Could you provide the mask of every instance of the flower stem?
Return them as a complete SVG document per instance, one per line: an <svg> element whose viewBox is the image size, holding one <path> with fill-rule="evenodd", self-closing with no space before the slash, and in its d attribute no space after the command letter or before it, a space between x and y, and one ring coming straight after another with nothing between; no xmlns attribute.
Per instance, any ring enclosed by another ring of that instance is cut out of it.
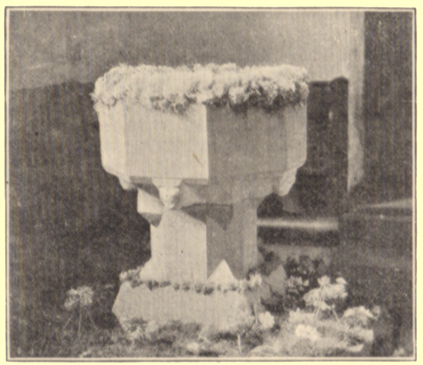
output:
<svg viewBox="0 0 423 365"><path fill-rule="evenodd" d="M242 353L241 337L241 336L238 332L237 339L238 346L239 352L240 353Z"/></svg>
<svg viewBox="0 0 423 365"><path fill-rule="evenodd" d="M318 316L320 312L320 308L318 308L315 313L315 318L318 319Z"/></svg>
<svg viewBox="0 0 423 365"><path fill-rule="evenodd" d="M69 323L71 319L72 319L75 312L72 312L72 313L65 325L64 324L63 331L64 331Z"/></svg>
<svg viewBox="0 0 423 365"><path fill-rule="evenodd" d="M332 311L337 321L339 321L339 317L337 315L336 310L335 312L334 308L332 308Z"/></svg>
<svg viewBox="0 0 423 365"><path fill-rule="evenodd" d="M256 307L256 303L254 303L253 306L253 311L255 319L255 324L257 325L259 321L258 320L257 310Z"/></svg>
<svg viewBox="0 0 423 365"><path fill-rule="evenodd" d="M132 341L132 342L127 352L129 353L132 349L135 341Z"/></svg>
<svg viewBox="0 0 423 365"><path fill-rule="evenodd" d="M82 317L82 309L80 309L79 319L78 332L78 336L79 338L81 337L81 333Z"/></svg>
<svg viewBox="0 0 423 365"><path fill-rule="evenodd" d="M95 330L99 330L98 329L93 320L89 312L87 311L86 313L88 317L89 318L91 323L95 329Z"/></svg>

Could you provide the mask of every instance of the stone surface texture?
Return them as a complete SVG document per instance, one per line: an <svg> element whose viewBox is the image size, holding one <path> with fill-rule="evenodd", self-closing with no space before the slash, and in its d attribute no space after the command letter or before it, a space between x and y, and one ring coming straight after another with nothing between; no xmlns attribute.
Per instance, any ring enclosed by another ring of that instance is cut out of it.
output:
<svg viewBox="0 0 423 365"><path fill-rule="evenodd" d="M226 282L233 277L238 280L245 278L248 272L258 264L257 236L257 207L264 197L272 193L286 195L295 181L296 171L306 160L306 106L287 107L271 112L252 107L239 112L227 107L206 106L201 104L191 105L184 114L166 113L119 100L113 108L99 104L95 106L99 116L102 163L106 171L118 177L124 189L138 190L137 211L151 223L151 259L140 272L140 280L147 281L182 283L208 283L210 276ZM147 319L179 319L184 321L215 322L230 314L233 294L189 297L187 293L165 288L150 291L144 287L133 289L123 283L113 310L120 320L125 317L141 317Z"/></svg>
<svg viewBox="0 0 423 365"><path fill-rule="evenodd" d="M141 318L145 320L153 320L161 326L172 321L180 321L184 323L196 323L206 326L211 326L222 329L227 327L232 319L236 319L240 312L248 310L248 304L246 299L243 294L236 291L230 291L224 292L215 290L209 295L198 293L194 290L183 290L182 288L175 290L173 286L169 286L150 290L145 284L134 288L127 282L121 285L118 299L113 308L114 314L118 317L121 322L135 318Z"/></svg>

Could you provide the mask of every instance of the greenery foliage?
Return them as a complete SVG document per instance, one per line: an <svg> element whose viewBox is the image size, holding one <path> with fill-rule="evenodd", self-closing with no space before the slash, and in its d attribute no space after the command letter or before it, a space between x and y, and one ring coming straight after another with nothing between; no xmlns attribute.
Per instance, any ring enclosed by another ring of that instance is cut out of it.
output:
<svg viewBox="0 0 423 365"><path fill-rule="evenodd" d="M289 104L294 105L305 103L308 93L308 79L306 71L301 68L287 65L273 66L254 66L241 68L233 64L218 65L210 64L204 66L197 64L191 67L183 66L175 68L163 66L140 65L136 67L125 65L116 66L95 82L95 90L92 96L95 103L101 103L108 106L112 106L121 99L131 103L139 103L148 108L179 113L183 113L192 103L202 103L214 105L228 105L234 107L245 105L260 107L268 109L275 107L279 108Z"/></svg>

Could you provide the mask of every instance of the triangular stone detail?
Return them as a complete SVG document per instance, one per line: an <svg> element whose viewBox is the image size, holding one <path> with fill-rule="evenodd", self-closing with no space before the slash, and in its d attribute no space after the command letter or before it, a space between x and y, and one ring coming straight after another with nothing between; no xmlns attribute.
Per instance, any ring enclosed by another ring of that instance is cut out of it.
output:
<svg viewBox="0 0 423 365"><path fill-rule="evenodd" d="M210 283L227 285L230 284L234 284L238 282L237 280L232 273L231 269L230 268L226 261L227 260L222 260L211 275L210 276L208 280Z"/></svg>

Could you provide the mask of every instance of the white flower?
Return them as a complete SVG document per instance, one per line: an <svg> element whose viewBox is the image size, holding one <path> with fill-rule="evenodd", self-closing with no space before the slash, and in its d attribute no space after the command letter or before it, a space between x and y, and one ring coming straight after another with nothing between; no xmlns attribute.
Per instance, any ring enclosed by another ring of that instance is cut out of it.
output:
<svg viewBox="0 0 423 365"><path fill-rule="evenodd" d="M309 323L315 320L315 314L313 313L308 313L300 310L298 307L296 311L290 311L289 314L289 322L292 323L300 323L302 322Z"/></svg>
<svg viewBox="0 0 423 365"><path fill-rule="evenodd" d="M245 91L244 87L231 87L229 91L229 98L231 102L233 105L237 105L241 104L247 100L248 96Z"/></svg>
<svg viewBox="0 0 423 365"><path fill-rule="evenodd" d="M343 319L348 323L351 325L356 324L358 324L362 326L367 326L369 319L373 319L375 318L373 314L367 309L363 306L359 306L361 307L356 307L350 308L345 311L343 315Z"/></svg>
<svg viewBox="0 0 423 365"><path fill-rule="evenodd" d="M306 101L309 94L309 88L307 82L301 81L303 82L298 82L297 87L297 92L299 93L300 99L302 102Z"/></svg>
<svg viewBox="0 0 423 365"><path fill-rule="evenodd" d="M186 345L186 350L191 353L197 355L199 354L201 348L200 347L199 343L195 342L191 342Z"/></svg>
<svg viewBox="0 0 423 365"><path fill-rule="evenodd" d="M358 344L358 345L346 347L346 350L353 353L357 353L361 351L362 351L362 350L364 346L364 344Z"/></svg>
<svg viewBox="0 0 423 365"><path fill-rule="evenodd" d="M274 317L268 312L263 312L265 313L261 313L258 315L258 319L261 325L261 328L265 330L267 329L271 329L274 326L275 322Z"/></svg>
<svg viewBox="0 0 423 365"><path fill-rule="evenodd" d="M317 303L316 307L323 311L330 310L332 309L332 307L328 305L328 304L323 301L319 301L321 302Z"/></svg>
<svg viewBox="0 0 423 365"><path fill-rule="evenodd" d="M249 287L249 282L247 280L243 279L239 281L239 285L241 290L244 291L248 289Z"/></svg>
<svg viewBox="0 0 423 365"><path fill-rule="evenodd" d="M394 357L401 356L405 356L405 351L403 347L401 347L396 350L394 352L392 356Z"/></svg>
<svg viewBox="0 0 423 365"><path fill-rule="evenodd" d="M202 93L199 93L196 97L197 102L200 103L206 103L211 101L214 97L213 91L209 89L205 89Z"/></svg>
<svg viewBox="0 0 423 365"><path fill-rule="evenodd" d="M305 294L303 298L306 304L306 305L311 306L318 307L321 301L322 302L323 301L322 294L321 290L318 288L310 290L308 293Z"/></svg>
<svg viewBox="0 0 423 365"><path fill-rule="evenodd" d="M252 290L253 289L257 287L261 287L260 286L262 283L262 278L260 274L256 273L254 274L252 274L249 279L249 286Z"/></svg>
<svg viewBox="0 0 423 365"><path fill-rule="evenodd" d="M133 342L137 340L139 340L143 338L144 334L142 328L139 326L137 326L135 330L126 334L126 337Z"/></svg>
<svg viewBox="0 0 423 365"><path fill-rule="evenodd" d="M160 326L153 320L152 320L148 322L146 327L145 328L145 335L148 337L146 338L151 338L160 328Z"/></svg>
<svg viewBox="0 0 423 365"><path fill-rule="evenodd" d="M297 337L308 339L314 342L320 339L322 337L321 336L315 327L308 325L299 324L296 329L295 333Z"/></svg>
<svg viewBox="0 0 423 365"><path fill-rule="evenodd" d="M340 277L336 279L336 281L338 284L347 285L347 282L341 277Z"/></svg>
<svg viewBox="0 0 423 365"><path fill-rule="evenodd" d="M212 92L213 96L217 98L221 98L224 95L225 91L225 86L224 84L220 82L216 82L213 86L212 88Z"/></svg>
<svg viewBox="0 0 423 365"><path fill-rule="evenodd" d="M86 286L78 288L80 299L80 304L83 308L84 307L91 305L93 301L93 297L94 293L92 289L89 287Z"/></svg>
<svg viewBox="0 0 423 365"><path fill-rule="evenodd" d="M374 318L378 319L381 314L381 310L380 306L375 306L372 308L372 312L374 316Z"/></svg>
<svg viewBox="0 0 423 365"><path fill-rule="evenodd" d="M121 272L119 276L120 282L123 282L127 280L129 275L128 276L128 272Z"/></svg>
<svg viewBox="0 0 423 365"><path fill-rule="evenodd" d="M65 302L64 306L67 311L71 311L78 307L79 302L79 298L73 297L68 297L66 301Z"/></svg>
<svg viewBox="0 0 423 365"><path fill-rule="evenodd" d="M288 287L295 287L295 277L291 276L287 279L287 283Z"/></svg>
<svg viewBox="0 0 423 365"><path fill-rule="evenodd" d="M300 277L296 277L295 280L295 285L298 286L302 286L303 284L303 279Z"/></svg>
<svg viewBox="0 0 423 365"><path fill-rule="evenodd" d="M318 279L319 286L320 285L322 287L330 285L331 281L329 277L328 276L324 276Z"/></svg>
<svg viewBox="0 0 423 365"><path fill-rule="evenodd" d="M213 74L211 70L207 68L198 68L198 72L197 72L196 76L199 82L199 87L204 88L209 88L211 85L213 81Z"/></svg>
<svg viewBox="0 0 423 365"><path fill-rule="evenodd" d="M291 92L291 93L295 92L295 83L292 81L285 78L282 78L278 80L277 81L278 90L282 90L284 92Z"/></svg>
<svg viewBox="0 0 423 365"><path fill-rule="evenodd" d="M79 291L75 289L70 289L67 293L68 296L77 296L79 295Z"/></svg>
<svg viewBox="0 0 423 365"><path fill-rule="evenodd" d="M278 94L278 90L277 85L273 82L269 80L261 80L260 79L259 84L263 90L263 96L266 98L266 102L270 105L271 105Z"/></svg>
<svg viewBox="0 0 423 365"><path fill-rule="evenodd" d="M351 336L359 339L363 341L368 343L372 343L374 340L374 333L372 329L367 329L360 327L357 326L350 329L348 332Z"/></svg>
<svg viewBox="0 0 423 365"><path fill-rule="evenodd" d="M347 295L346 289L344 285L338 284L331 284L320 287L319 290L321 291L323 300L327 300L344 299Z"/></svg>
<svg viewBox="0 0 423 365"><path fill-rule="evenodd" d="M348 317L362 314L363 315L369 318L374 318L373 314L367 309L363 306L358 306L360 307L355 307L347 309L344 314L344 317Z"/></svg>
<svg viewBox="0 0 423 365"><path fill-rule="evenodd" d="M92 289L88 286L84 286L76 289L70 289L67 293L67 299L64 305L66 310L70 311L78 307L87 307L91 305L93 301L93 297L94 293Z"/></svg>
<svg viewBox="0 0 423 365"><path fill-rule="evenodd" d="M300 277L290 276L287 281L288 286L291 287L297 287L302 285L303 283L302 278Z"/></svg>

